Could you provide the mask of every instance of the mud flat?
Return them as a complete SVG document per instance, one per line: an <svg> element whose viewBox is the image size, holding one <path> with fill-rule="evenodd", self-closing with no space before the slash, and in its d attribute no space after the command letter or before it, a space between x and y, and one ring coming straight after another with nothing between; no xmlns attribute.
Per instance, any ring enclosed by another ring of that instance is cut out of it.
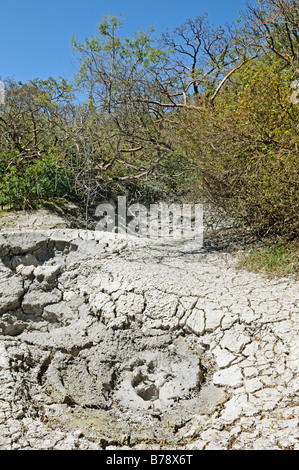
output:
<svg viewBox="0 0 299 470"><path fill-rule="evenodd" d="M76 230L61 226L47 230L3 231L0 239L0 449L191 449L299 449L298 436L299 343L298 338L298 282L291 278L269 280L260 275L235 270L234 255L197 246L196 240L148 240L94 231Z"/></svg>

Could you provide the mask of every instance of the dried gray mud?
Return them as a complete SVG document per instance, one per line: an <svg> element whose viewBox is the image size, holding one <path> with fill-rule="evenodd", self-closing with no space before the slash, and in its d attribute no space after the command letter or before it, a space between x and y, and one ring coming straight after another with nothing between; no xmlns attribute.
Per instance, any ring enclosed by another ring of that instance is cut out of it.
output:
<svg viewBox="0 0 299 470"><path fill-rule="evenodd" d="M153 241L91 231L70 229L62 220L51 220L42 212L35 220L16 226L1 224L0 244L0 449L116 449L120 448L214 450L299 449L298 436L299 387L298 372L299 349L298 338L298 283L292 277L269 280L261 275L235 270L235 255L198 246L196 240Z"/></svg>

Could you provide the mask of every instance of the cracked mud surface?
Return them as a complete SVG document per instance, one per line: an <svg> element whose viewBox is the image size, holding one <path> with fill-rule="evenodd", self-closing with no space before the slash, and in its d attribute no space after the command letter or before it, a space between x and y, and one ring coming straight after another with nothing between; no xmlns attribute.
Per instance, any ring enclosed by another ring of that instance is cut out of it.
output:
<svg viewBox="0 0 299 470"><path fill-rule="evenodd" d="M0 240L0 449L101 449L105 448L166 449L299 449L298 438L298 384L298 282L291 278L268 280L260 275L235 270L234 255L198 247L195 241L149 241L89 231L62 229L17 233L2 233Z"/></svg>

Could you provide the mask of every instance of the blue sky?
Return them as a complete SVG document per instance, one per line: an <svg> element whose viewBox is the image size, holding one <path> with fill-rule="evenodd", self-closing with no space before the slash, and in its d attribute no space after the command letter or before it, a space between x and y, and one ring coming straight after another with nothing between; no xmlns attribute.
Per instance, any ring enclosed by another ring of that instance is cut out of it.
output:
<svg viewBox="0 0 299 470"><path fill-rule="evenodd" d="M72 48L69 43L72 35L78 36L81 40L97 33L97 26L103 15L122 15L125 21L123 32L128 36L132 35L136 30L148 30L152 25L157 34L173 29L181 24L188 18L194 18L204 12L208 13L210 22L216 25L233 22L239 17L238 12L243 9L245 5L243 0L153 0L148 2L125 0L84 0L16 0L8 1L2 0L0 7L0 78L4 79L9 77L25 82L33 78L64 77L70 80L77 69L78 65L72 54Z"/></svg>

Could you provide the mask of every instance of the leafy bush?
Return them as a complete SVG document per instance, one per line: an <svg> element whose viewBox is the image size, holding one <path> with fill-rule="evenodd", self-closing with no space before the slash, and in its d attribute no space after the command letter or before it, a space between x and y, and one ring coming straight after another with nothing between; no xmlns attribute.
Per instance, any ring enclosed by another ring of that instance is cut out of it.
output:
<svg viewBox="0 0 299 470"><path fill-rule="evenodd" d="M270 61L265 58L246 65L224 89L212 109L206 109L203 113L181 114L180 131L175 137L187 150L191 158L196 161L200 172L199 183L204 194L215 203L224 208L234 217L237 223L250 227L260 235L278 233L289 239L297 235L297 218L299 206L298 168L299 158L299 138L297 126L299 119L299 106L293 105L290 99L292 75L279 64L277 60Z"/></svg>
<svg viewBox="0 0 299 470"><path fill-rule="evenodd" d="M74 177L71 171L60 170L52 156L48 156L44 160L40 160L32 164L27 165L23 164L17 164L11 165L4 172L3 160L0 169L0 203L2 206L7 205L17 209L33 208L38 206L42 201L57 197L69 196L72 190L72 182Z"/></svg>

